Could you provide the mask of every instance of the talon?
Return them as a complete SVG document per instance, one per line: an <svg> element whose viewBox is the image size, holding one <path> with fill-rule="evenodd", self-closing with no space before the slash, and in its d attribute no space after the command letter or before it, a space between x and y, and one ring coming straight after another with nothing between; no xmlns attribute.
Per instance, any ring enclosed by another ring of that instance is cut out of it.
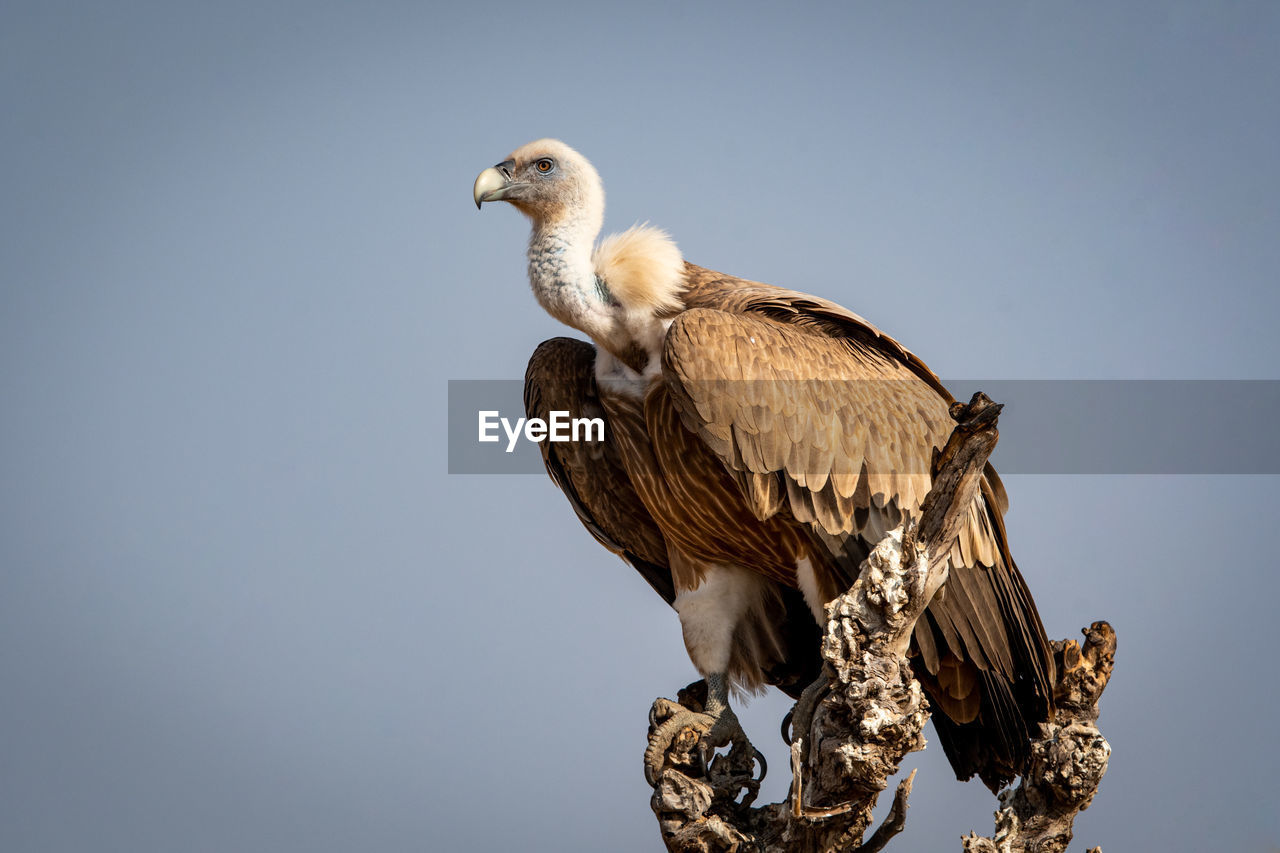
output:
<svg viewBox="0 0 1280 853"><path fill-rule="evenodd" d="M698 733L700 742L704 742L715 727L717 721L708 715L678 708L672 716L655 728L645 752L645 779L651 787L657 784L668 751L682 730L689 728Z"/></svg>
<svg viewBox="0 0 1280 853"><path fill-rule="evenodd" d="M651 732L645 754L645 779L652 786L656 786L668 761L680 765L695 763L701 766L701 776L712 776L724 769L731 760L735 768L730 772L735 778L753 780L746 786L758 788L758 781L754 780L754 760L759 759L761 766L761 780L768 771L765 759L747 738L739 721L728 703L728 683L724 674L710 673L704 681L691 685L680 693L681 702L674 703L664 699L657 699L651 708L650 717ZM716 749L732 744L732 749L723 762L715 753ZM691 730L694 739L681 741L686 730ZM692 711L685 703L692 703L704 711ZM660 724L656 724L658 716L671 715ZM705 698L696 694L705 690Z"/></svg>
<svg viewBox="0 0 1280 853"><path fill-rule="evenodd" d="M663 723L678 713L689 710L684 706L665 698L659 697L654 702L649 710L648 719L650 733L661 727Z"/></svg>
<svg viewBox="0 0 1280 853"><path fill-rule="evenodd" d="M830 690L830 685L825 676L820 676L806 688L788 716L784 720L783 734L787 737L786 724L788 720L792 723L791 730L791 737L786 739L788 744L794 743L797 738L807 736L811 728L816 709L822 700Z"/></svg>

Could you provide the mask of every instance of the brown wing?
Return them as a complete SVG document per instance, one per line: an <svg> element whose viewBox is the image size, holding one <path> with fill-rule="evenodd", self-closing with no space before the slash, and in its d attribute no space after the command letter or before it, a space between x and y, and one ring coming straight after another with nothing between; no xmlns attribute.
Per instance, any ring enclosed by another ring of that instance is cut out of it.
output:
<svg viewBox="0 0 1280 853"><path fill-rule="evenodd" d="M619 458L607 424L604 442L543 442L539 444L549 475L569 500L580 520L597 541L632 565L670 605L675 597L665 538L641 502ZM594 375L595 347L585 342L567 338L556 338L540 343L530 360L525 377L525 399L526 417L548 419L551 411L569 411L575 417L606 417L596 391Z"/></svg>
<svg viewBox="0 0 1280 853"><path fill-rule="evenodd" d="M954 401L921 360L853 313L825 300L688 267L686 302L691 308L673 320L664 351L664 374L685 424L711 446L737 480L750 507L762 518L785 510L807 525L830 556L830 582L845 589L868 549L906 513L915 513L928 490L932 450L944 443L953 425L947 407ZM1052 657L1034 603L1008 552L1001 517L1004 489L992 470L951 553L951 576L943 596L933 602L916 629L917 672L940 710L939 735L961 779L979 772L989 784L998 784L1020 771L1027 757L1027 722L1046 719L1051 709Z"/></svg>
<svg viewBox="0 0 1280 853"><path fill-rule="evenodd" d="M594 377L595 348L590 344L567 338L556 338L542 343L533 354L526 373L525 390L526 416L546 419L551 411L569 411L576 417L605 417L605 442L593 444L585 442L539 443L549 475L565 494L585 527L600 543L632 565L669 604L674 601L675 592L667 543L642 501L619 456L618 437L622 435L622 425L611 421L599 396ZM821 636L799 592L779 585L776 633L784 655L758 676L762 682L775 685L794 698L818 675L822 663L817 651ZM643 426L643 406L636 415Z"/></svg>

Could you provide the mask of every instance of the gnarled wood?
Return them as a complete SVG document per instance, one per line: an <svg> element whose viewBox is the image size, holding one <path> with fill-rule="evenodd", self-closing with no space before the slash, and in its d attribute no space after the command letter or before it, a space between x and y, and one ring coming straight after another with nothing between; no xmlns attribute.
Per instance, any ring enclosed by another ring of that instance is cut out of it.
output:
<svg viewBox="0 0 1280 853"><path fill-rule="evenodd" d="M1055 695L1058 712L1053 722L1041 725L1041 736L1033 742L1032 763L1018 786L1000 793L1001 808L995 814L996 832L990 839L972 834L963 839L965 853L1056 853L1065 849L1073 836L1073 823L1076 815L1090 805L1107 766L1111 748L1097 728L1097 702L1111 675L1117 639L1111 625L1100 620L1082 631L1085 637L1083 646L1073 639L1053 643L1058 671Z"/></svg>

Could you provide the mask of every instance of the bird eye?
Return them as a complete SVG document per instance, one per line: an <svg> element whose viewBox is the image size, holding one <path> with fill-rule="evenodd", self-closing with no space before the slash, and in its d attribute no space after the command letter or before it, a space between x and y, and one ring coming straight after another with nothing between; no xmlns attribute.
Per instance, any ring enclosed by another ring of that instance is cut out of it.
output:
<svg viewBox="0 0 1280 853"><path fill-rule="evenodd" d="M555 165L553 160L549 158L544 158L536 161L535 163L535 167L539 173L546 174L552 171Z"/></svg>

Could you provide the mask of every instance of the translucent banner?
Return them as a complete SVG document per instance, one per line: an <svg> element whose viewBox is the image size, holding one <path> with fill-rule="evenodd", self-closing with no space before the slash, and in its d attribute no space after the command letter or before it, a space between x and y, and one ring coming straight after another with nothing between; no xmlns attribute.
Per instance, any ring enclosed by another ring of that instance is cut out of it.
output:
<svg viewBox="0 0 1280 853"><path fill-rule="evenodd" d="M1280 380L949 380L944 384L964 402L977 390L1005 405L999 422L1000 440L991 461L1002 474L1211 474L1256 475L1280 474L1276 427L1280 422ZM554 411L543 423L526 418L521 380L451 380L448 384L448 461L451 474L543 474L539 442L608 440L609 424L595 412ZM892 399L901 391L887 381L855 382L819 378L747 383L719 383L725 387L702 388L697 396L731 408L735 401L753 401L767 409L771 400L811 407L822 425L853 423L867 400ZM754 420L740 424L743 429L770 428ZM921 473L903 470L871 473Z"/></svg>

